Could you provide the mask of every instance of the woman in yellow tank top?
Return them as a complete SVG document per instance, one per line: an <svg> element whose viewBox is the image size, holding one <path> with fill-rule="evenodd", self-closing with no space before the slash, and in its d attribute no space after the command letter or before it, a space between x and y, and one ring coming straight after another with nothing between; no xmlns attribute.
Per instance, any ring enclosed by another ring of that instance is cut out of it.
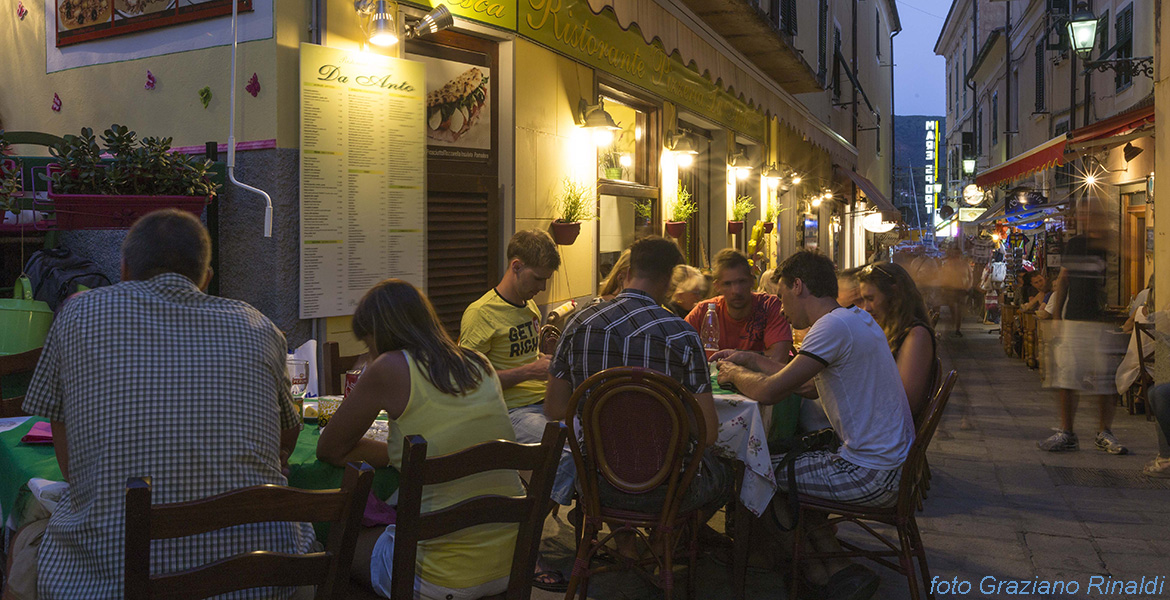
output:
<svg viewBox="0 0 1170 600"><path fill-rule="evenodd" d="M485 357L474 351L458 347L442 329L431 304L413 284L391 278L376 285L360 300L353 318L353 333L370 348L371 362L321 435L317 451L319 459L338 465L360 460L377 467L401 465L403 440L406 435L421 435L427 440L429 456L447 455L484 441L499 439L515 440L497 376ZM477 598L506 590L517 529L515 525L481 525L419 543L415 586L416 597L446 599ZM436 510L482 494L520 495L524 493L516 472L491 471L445 484L424 487L422 512ZM360 533L353 570L383 596L389 597L395 526L369 529ZM362 437L382 409L390 416L390 432L386 443Z"/></svg>

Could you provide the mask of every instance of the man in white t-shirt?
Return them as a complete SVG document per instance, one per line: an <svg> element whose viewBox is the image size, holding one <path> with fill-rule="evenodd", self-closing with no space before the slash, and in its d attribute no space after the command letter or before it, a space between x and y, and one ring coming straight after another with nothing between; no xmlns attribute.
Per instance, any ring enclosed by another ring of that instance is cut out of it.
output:
<svg viewBox="0 0 1170 600"><path fill-rule="evenodd" d="M802 454L792 462L799 493L863 506L892 506L896 501L901 467L915 438L913 421L899 373L883 331L866 312L855 307L843 308L837 302L837 280L831 259L813 252L800 252L786 259L774 273L785 314L794 328L810 328L796 357L784 367L752 352L718 353L719 383L736 385L740 392L764 404L774 403L794 392L819 395L826 415L843 444L837 452L821 451ZM825 583L824 598L870 598L879 579L866 567L839 560L823 564L824 572L806 572L812 584ZM837 545L830 532L811 542L823 551ZM778 495L772 510L784 512L787 502ZM787 486L786 472L776 476L782 490Z"/></svg>

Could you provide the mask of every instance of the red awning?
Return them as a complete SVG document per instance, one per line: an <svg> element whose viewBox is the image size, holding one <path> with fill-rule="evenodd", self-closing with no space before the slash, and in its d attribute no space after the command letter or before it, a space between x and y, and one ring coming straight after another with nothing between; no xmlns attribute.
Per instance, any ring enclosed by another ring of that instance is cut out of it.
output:
<svg viewBox="0 0 1170 600"><path fill-rule="evenodd" d="M1067 142L1066 136L1062 134L1007 161L977 175L976 180L976 185L982 188L989 188L999 184L1020 179L1033 173L1064 164L1064 154Z"/></svg>
<svg viewBox="0 0 1170 600"><path fill-rule="evenodd" d="M874 204L885 220L900 221L902 216L900 211L880 192L875 184L860 174L836 164L836 169L854 182L862 191L870 202Z"/></svg>
<svg viewBox="0 0 1170 600"><path fill-rule="evenodd" d="M1070 148L1079 149L1090 146L1102 145L1096 141L1127 134L1154 122L1155 118L1154 106L1150 105L1123 113L1110 118L1070 132L1068 144Z"/></svg>

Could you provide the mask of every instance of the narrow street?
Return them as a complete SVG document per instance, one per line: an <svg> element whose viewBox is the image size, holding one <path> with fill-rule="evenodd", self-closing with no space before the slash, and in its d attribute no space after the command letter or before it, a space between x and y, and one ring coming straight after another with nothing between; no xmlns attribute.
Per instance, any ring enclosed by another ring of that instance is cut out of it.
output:
<svg viewBox="0 0 1170 600"><path fill-rule="evenodd" d="M997 335L987 333L991 326L968 324L962 338L944 336L939 346L945 369L956 368L960 377L928 456L934 477L924 511L919 516L931 573L942 581L971 582L966 594L939 594L935 597L1012 598L1006 582L999 593L981 593L980 585L995 587L1001 581L1077 581L1078 593L1035 596L1033 587L1024 596L1063 598L1163 598L1167 587L1154 594L1100 594L1088 588L1093 576L1116 580L1166 579L1170 556L1170 480L1145 478L1140 469L1157 453L1154 426L1142 415L1130 416L1120 406L1112 430L1132 453L1118 457L1096 450L1092 441L1096 431L1096 407L1089 403L1079 407L1077 425L1081 448L1078 452L1051 454L1036 449L1036 442L1049 435L1056 421L1054 393L1041 387L1039 373L1004 355ZM592 584L590 598L621 599L657 598L662 595L631 574L597 576ZM698 598L731 599L730 571L706 554L700 563ZM543 548L554 565L568 570L572 561L572 531L561 519L551 518L546 525ZM748 574L748 598L787 598L781 573L752 570ZM910 597L906 580L890 570L875 567L883 582L875 599L902 600ZM548 600L564 596L534 589L533 598ZM861 539L844 529L843 538Z"/></svg>

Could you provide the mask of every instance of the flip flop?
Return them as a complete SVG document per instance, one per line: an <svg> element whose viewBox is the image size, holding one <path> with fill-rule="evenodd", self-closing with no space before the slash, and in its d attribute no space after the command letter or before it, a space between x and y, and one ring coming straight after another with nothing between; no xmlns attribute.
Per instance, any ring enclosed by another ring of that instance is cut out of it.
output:
<svg viewBox="0 0 1170 600"><path fill-rule="evenodd" d="M565 592L568 588L568 581L560 570L550 569L548 570L539 570L534 573L533 580L533 587L552 592Z"/></svg>

